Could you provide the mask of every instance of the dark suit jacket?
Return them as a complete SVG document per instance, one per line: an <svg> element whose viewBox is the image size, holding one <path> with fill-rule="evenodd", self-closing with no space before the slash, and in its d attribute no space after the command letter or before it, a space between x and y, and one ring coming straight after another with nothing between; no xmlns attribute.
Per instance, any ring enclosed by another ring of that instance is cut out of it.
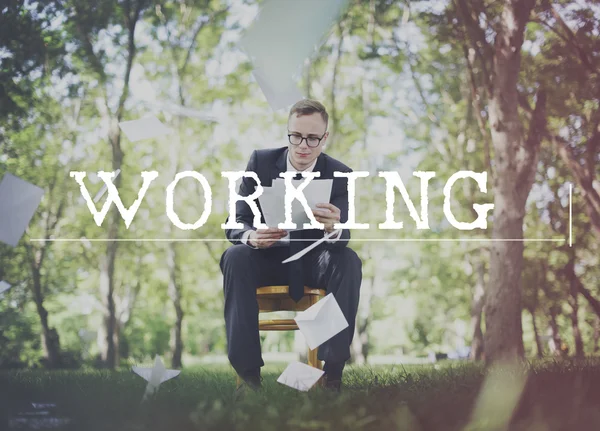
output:
<svg viewBox="0 0 600 431"><path fill-rule="evenodd" d="M324 153L320 153L313 171L320 172L321 176L311 181L317 181L321 179L333 179L330 202L340 209L340 223L346 222L348 218L348 195L346 178L334 178L333 174L335 171L342 172L353 172L350 168ZM246 170L255 172L263 186L271 187L273 179L282 179L278 173L287 171L287 147L273 149L255 150L250 157ZM226 229L226 237L234 244L240 243L244 232L249 229L253 229L253 214L248 204L239 200L236 204L237 221L244 224L244 229ZM256 189L256 183L252 178L243 177L237 194L243 196L251 195ZM325 246L329 248L342 247L346 246L350 238L350 233L348 229L343 229L340 238L333 243L325 242ZM325 231L318 229L302 230L302 239L315 240L323 238ZM262 213L259 201L257 198L255 202ZM261 216L261 222L265 223L264 217Z"/></svg>

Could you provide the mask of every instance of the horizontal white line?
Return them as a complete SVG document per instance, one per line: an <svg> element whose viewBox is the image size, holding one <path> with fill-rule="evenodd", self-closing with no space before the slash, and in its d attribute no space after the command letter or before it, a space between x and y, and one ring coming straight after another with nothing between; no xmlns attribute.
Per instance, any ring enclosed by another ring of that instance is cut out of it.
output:
<svg viewBox="0 0 600 431"><path fill-rule="evenodd" d="M566 239L511 239L466 238L441 238L437 239L431 238L403 238L399 239L381 238L368 239L352 238L351 242L363 241L364 242L459 242L463 241L500 242L565 242ZM216 238L194 239L161 238L147 239L137 238L131 239L127 238L109 239L71 239L67 238L49 239L34 238L29 241L42 242L108 242L112 241L119 242L174 242L230 242L230 239ZM308 241L303 239L291 239L288 241Z"/></svg>

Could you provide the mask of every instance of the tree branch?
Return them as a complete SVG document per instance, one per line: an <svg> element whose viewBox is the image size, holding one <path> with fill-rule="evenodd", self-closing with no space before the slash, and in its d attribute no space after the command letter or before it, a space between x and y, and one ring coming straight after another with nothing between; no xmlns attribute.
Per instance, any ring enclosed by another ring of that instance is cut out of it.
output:
<svg viewBox="0 0 600 431"><path fill-rule="evenodd" d="M453 0L457 10L457 14L463 25L470 37L462 39L467 43L470 42L481 64L484 87L489 98L491 96L493 87L493 77L489 71L493 62L494 56L492 48L485 38L485 34L472 14L470 7L466 4L465 0ZM480 49L478 43L482 45Z"/></svg>
<svg viewBox="0 0 600 431"><path fill-rule="evenodd" d="M104 86L107 80L106 74L103 66L100 60L94 51L93 46L90 40L89 35L84 29L82 24L78 17L80 13L77 6L77 2L75 2L75 12L74 16L75 24L77 30L79 34L82 45L90 63L92 71L98 76L101 86L104 90Z"/></svg>
<svg viewBox="0 0 600 431"><path fill-rule="evenodd" d="M592 73L596 73L597 71L592 64L585 51L581 46L578 41L576 36L565 22L560 15L556 10L553 5L550 5L550 10L554 18L555 18L559 25L565 32L568 36L568 41L576 50L578 54L580 60L583 65Z"/></svg>
<svg viewBox="0 0 600 431"><path fill-rule="evenodd" d="M586 210L596 234L600 239L600 195L593 186L593 177L588 177L588 170L583 167L579 162L577 157L572 149L567 142L560 137L555 135L548 135L552 143L556 147L561 158L569 167L573 173L578 184L581 188L581 193L586 203Z"/></svg>
<svg viewBox="0 0 600 431"><path fill-rule="evenodd" d="M573 280L576 285L577 289L588 302L591 307L598 316L600 316L600 303L583 284L577 276L573 270L568 276L573 277Z"/></svg>
<svg viewBox="0 0 600 431"><path fill-rule="evenodd" d="M340 37L336 53L336 57L333 70L330 98L330 105L332 125L331 129L332 129L334 133L332 138L330 140L332 144L336 141L335 136L337 132L338 121L336 105L336 87L337 79L339 68L339 64L341 60L343 47L344 37L344 30L341 19L338 23L338 29Z"/></svg>
<svg viewBox="0 0 600 431"><path fill-rule="evenodd" d="M201 21L194 33L189 47L188 47L185 59L182 65L179 69L179 73L182 75L187 67L191 57L191 54L193 50L200 32L204 27L211 23L218 17L223 14L227 13L230 10L231 6L231 5L214 12L209 16L207 20Z"/></svg>
<svg viewBox="0 0 600 431"><path fill-rule="evenodd" d="M218 259L209 243L205 241L204 243L209 254L215 263L219 263L219 260L221 259Z"/></svg>
<svg viewBox="0 0 600 431"><path fill-rule="evenodd" d="M142 9L144 4L144 0L140 0L136 2L136 7L132 15L130 15L130 1L126 1L126 22L128 30L128 49L127 62L124 79L123 90L120 97L116 113L116 121L120 122L122 118L124 110L124 105L129 93L129 85L131 72L135 55L136 55L135 34L136 26Z"/></svg>
<svg viewBox="0 0 600 431"><path fill-rule="evenodd" d="M466 46L463 42L463 51L469 74L469 85L472 97L472 102L480 132L484 141L484 153L486 166L490 174L490 178L493 184L494 173L491 163L490 137L486 125L486 123L481 113L482 109L479 102L480 96L475 83L475 76L472 65L472 59Z"/></svg>

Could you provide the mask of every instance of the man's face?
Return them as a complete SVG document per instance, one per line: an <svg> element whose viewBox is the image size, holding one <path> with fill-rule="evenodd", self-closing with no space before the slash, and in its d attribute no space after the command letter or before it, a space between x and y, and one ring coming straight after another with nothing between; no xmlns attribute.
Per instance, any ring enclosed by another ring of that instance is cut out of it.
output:
<svg viewBox="0 0 600 431"><path fill-rule="evenodd" d="M288 125L288 134L295 135L298 141L300 137L307 138L313 138L314 142L319 141L315 138L323 138L316 147L308 146L308 139L303 139L299 145L294 145L288 142L288 146L290 157L292 164L296 169L301 170L308 168L321 153L329 133L326 130L327 126L322 118L320 113L312 113L314 114L298 116L296 113L289 118Z"/></svg>

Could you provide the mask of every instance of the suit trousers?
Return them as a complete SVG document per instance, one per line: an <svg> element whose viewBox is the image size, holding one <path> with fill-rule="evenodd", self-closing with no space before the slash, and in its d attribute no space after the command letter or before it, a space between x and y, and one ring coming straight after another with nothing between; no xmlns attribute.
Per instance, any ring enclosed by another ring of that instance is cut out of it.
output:
<svg viewBox="0 0 600 431"><path fill-rule="evenodd" d="M288 265L280 263L289 256L289 246L255 249L243 244L237 244L228 248L221 257L220 266L224 279L224 309L229 361L239 375L263 366L258 325L259 309L255 291L260 287L275 285L289 285ZM346 362L350 357L350 345L353 338L362 278L362 261L352 249L346 246L329 248L322 244L302 257L305 285L314 288L321 288L333 294L349 324L348 327L321 345L318 352L318 359L333 363Z"/></svg>

